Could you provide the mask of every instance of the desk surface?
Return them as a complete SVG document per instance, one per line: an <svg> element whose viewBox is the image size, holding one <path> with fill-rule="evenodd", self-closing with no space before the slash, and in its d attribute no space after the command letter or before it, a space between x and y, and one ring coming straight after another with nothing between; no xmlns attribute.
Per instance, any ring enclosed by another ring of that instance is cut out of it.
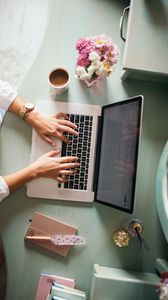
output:
<svg viewBox="0 0 168 300"><path fill-rule="evenodd" d="M132 240L129 247L120 249L114 245L111 236L113 231L117 229L125 218L129 217L129 215L111 208L97 204L71 203L70 202L28 198L24 187L15 192L1 203L0 216L0 223L7 261L8 278L7 299L27 300L34 299L35 292L40 273L45 271L76 279L76 286L88 292L90 287L90 281L94 262L108 267L132 269L132 270L153 272L156 257L161 257L167 259L166 255L168 247L163 235L157 215L155 200L155 181L158 163L163 147L167 139L167 126L168 102L166 98L168 91L167 85L132 80L124 82L120 79L123 45L119 37L119 23L120 17L126 1L76 0L52 0L48 28L43 45L33 65L20 88L20 94L26 99L33 101L37 99L50 99L47 76L50 69L55 66L64 66L71 72L71 82L68 92L60 96L57 100L66 100L74 102L97 104L104 104L119 101L138 94L143 94L145 99L141 145L140 145L135 215L143 221L145 229L143 235L147 240L151 248L150 252L137 258L140 251L138 241ZM120 47L120 58L111 77L98 89L87 89L74 78L74 70L77 54L75 47L75 43L78 38L84 36L91 36L104 32L112 35L114 42ZM26 245L23 238L34 210L78 227L79 234L86 237L88 242L86 248L72 248L67 258L60 257L41 249ZM31 145L31 128L9 113L5 117L4 125L0 133L0 164L1 174L6 174L22 168L28 164Z"/></svg>

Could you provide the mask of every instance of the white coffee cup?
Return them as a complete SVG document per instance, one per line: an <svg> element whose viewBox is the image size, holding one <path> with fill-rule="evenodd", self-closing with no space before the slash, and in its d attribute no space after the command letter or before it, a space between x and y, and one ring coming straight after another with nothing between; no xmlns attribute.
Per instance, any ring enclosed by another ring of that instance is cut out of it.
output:
<svg viewBox="0 0 168 300"><path fill-rule="evenodd" d="M51 93L52 96L56 96L55 95L64 93L67 89L69 85L70 77L69 73L66 69L61 67L57 67L57 68L52 69L49 73L48 79L49 81Z"/></svg>

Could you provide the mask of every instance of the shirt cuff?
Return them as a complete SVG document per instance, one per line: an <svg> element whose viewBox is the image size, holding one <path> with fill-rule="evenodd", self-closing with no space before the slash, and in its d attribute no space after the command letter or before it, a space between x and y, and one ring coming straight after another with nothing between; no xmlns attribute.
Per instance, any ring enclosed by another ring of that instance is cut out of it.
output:
<svg viewBox="0 0 168 300"><path fill-rule="evenodd" d="M6 197L10 194L9 188L7 184L3 178L3 177L0 176L0 202Z"/></svg>
<svg viewBox="0 0 168 300"><path fill-rule="evenodd" d="M0 127L1 125L3 120L6 110L5 110L1 108L0 109Z"/></svg>
<svg viewBox="0 0 168 300"><path fill-rule="evenodd" d="M7 110L10 105L15 99L17 95L17 93L11 86L8 82L0 80L0 107Z"/></svg>

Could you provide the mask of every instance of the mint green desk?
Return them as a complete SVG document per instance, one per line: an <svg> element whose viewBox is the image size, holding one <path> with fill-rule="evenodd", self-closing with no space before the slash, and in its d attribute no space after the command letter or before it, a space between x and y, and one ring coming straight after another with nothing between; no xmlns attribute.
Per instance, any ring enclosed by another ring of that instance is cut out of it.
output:
<svg viewBox="0 0 168 300"><path fill-rule="evenodd" d="M55 273L61 276L76 278L76 286L84 290L89 294L91 277L94 263L109 267L148 272L154 272L155 261L157 257L168 258L168 247L161 229L155 204L155 181L158 163L163 147L167 140L168 126L167 118L168 112L168 87L163 84L153 83L131 80L123 82L120 78L123 49L123 43L119 37L119 23L120 17L126 1L94 0L51 0L51 6L48 27L42 47L34 63L21 86L19 92L25 99L33 101L37 99L50 99L47 76L50 69L55 66L63 66L69 69L72 78L68 92L57 99L61 100L66 99L72 102L88 103L100 105L118 101L139 94L143 94L145 99L142 133L139 158L135 215L143 221L145 229L143 234L152 249L149 253L136 258L140 251L138 241L132 239L129 248L119 249L113 243L111 236L113 231L118 228L123 220L129 216L125 213L97 204L72 203L60 201L28 198L24 187L20 189L3 201L0 208L0 223L7 264L7 299L22 300L33 300L40 273L45 271ZM79 37L96 35L103 32L110 34L120 49L120 57L112 76L97 90L88 89L82 86L74 77L74 70L77 54L75 47L75 42ZM87 248L73 248L67 258L63 258L34 247L25 245L23 238L34 210L43 213L78 227L78 232L87 238ZM31 128L9 113L5 117L4 125L0 133L0 166L1 174L6 174L22 168L28 164L31 145ZM146 45L142 45L144 52Z"/></svg>

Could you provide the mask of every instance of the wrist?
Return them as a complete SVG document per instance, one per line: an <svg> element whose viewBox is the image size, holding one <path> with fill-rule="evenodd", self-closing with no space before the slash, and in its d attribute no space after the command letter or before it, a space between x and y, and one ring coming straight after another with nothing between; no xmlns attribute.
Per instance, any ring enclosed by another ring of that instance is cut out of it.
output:
<svg viewBox="0 0 168 300"><path fill-rule="evenodd" d="M19 116L19 114L20 110L23 105L24 104L22 99L21 97L17 95L16 97L12 102L8 108L8 112L9 111Z"/></svg>
<svg viewBox="0 0 168 300"><path fill-rule="evenodd" d="M26 168L26 172L28 177L28 181L34 180L35 179L39 177L39 173L38 168L36 165L36 163L33 163L27 167Z"/></svg>
<svg viewBox="0 0 168 300"><path fill-rule="evenodd" d="M33 126L36 122L39 117L40 113L39 115L39 112L34 109L35 110L33 110L30 112L28 114L25 119L25 121L29 124Z"/></svg>
<svg viewBox="0 0 168 300"><path fill-rule="evenodd" d="M37 178L36 171L32 165L14 173L3 177L8 187L10 192L12 192L21 186L22 186L32 180L36 178Z"/></svg>
<svg viewBox="0 0 168 300"><path fill-rule="evenodd" d="M19 112L19 116L23 119L25 120L29 114L30 112L34 110L34 104L29 102L24 104L23 105L20 110Z"/></svg>
<svg viewBox="0 0 168 300"><path fill-rule="evenodd" d="M28 169L29 167L29 173L31 177L31 180L36 179L42 177L43 177L44 169L42 166L42 164L39 160L38 158L36 161L35 161L30 165L29 165Z"/></svg>

